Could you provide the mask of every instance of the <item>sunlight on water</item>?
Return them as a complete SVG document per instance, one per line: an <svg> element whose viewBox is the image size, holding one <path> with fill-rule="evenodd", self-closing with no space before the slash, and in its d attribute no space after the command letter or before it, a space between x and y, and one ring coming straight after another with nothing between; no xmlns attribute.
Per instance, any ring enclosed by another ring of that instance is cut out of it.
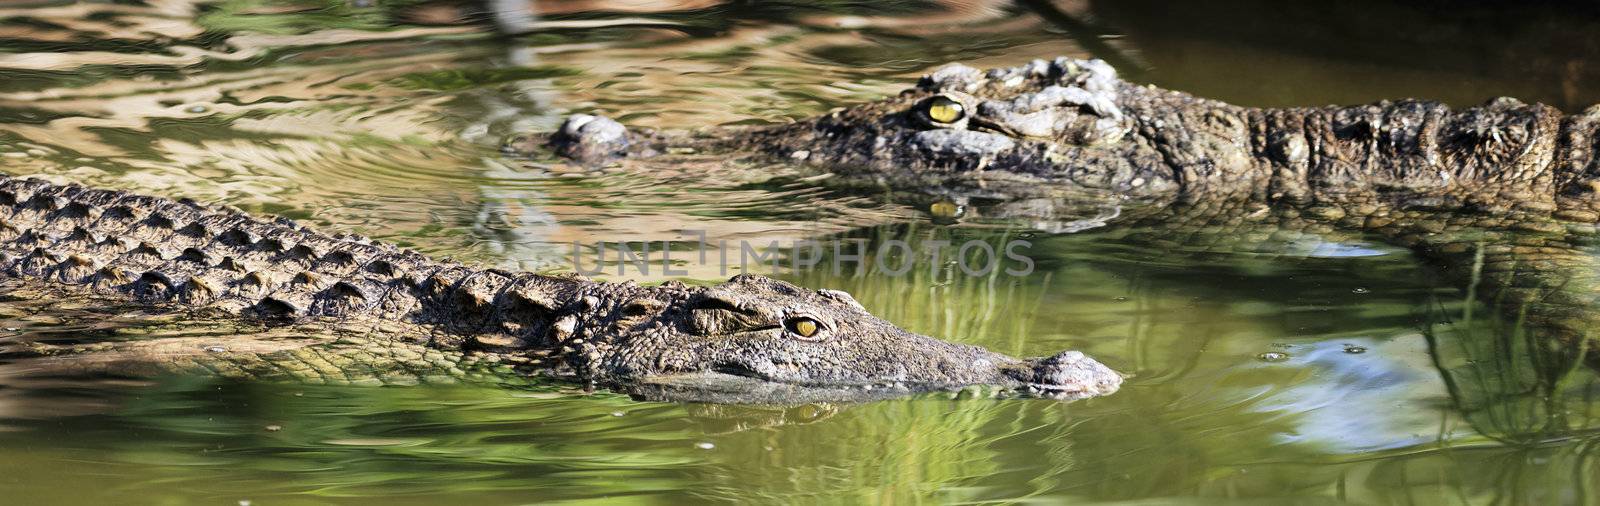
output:
<svg viewBox="0 0 1600 506"><path fill-rule="evenodd" d="M1022 356L1078 349L1131 376L1114 396L1070 403L935 395L857 405L733 406L648 402L563 385L348 387L242 382L187 376L135 381L65 374L15 357L0 363L0 470L11 498L34 504L382 504L604 502L844 503L1282 500L1420 504L1551 504L1595 501L1599 382L1586 366L1570 366L1519 322L1484 316L1478 301L1438 280L1403 250L1359 237L1306 232L1265 241L1240 240L1234 230L1202 230L1189 237L1088 222L932 224L924 207L828 188L786 167L716 158L596 170L501 155L500 142L516 132L552 129L569 112L598 112L646 128L783 122L896 92L924 71L949 60L990 67L1061 55L1104 57L1139 79L1255 105L1318 103L1426 95L1466 104L1503 92L1573 107L1600 97L1574 84L1600 67L1569 66L1562 56L1515 45L1497 60L1535 53L1524 70L1489 71L1452 61L1362 60L1252 18L1227 23L1249 29L1228 37L1152 19L1112 2L888 2L871 11L849 3L638 2L597 14L587 2L546 2L525 36L494 37L482 12L450 2L191 2L176 0L0 8L0 172L218 202L495 267L571 271L573 248L640 243L858 241L872 248L888 241L1005 244L1025 239L1030 273L967 275L956 257L910 259L905 275L885 275L874 258L778 272L804 287L845 289L876 315L910 330ZM0 358L26 346L144 330L136 317L0 296ZM698 263L684 277L704 282L735 273ZM1535 12L1516 22L1586 33ZM668 276L625 271L602 277L658 281ZM1262 79L1238 77L1244 67L1273 69ZM1429 31L1425 45L1460 41Z"/></svg>

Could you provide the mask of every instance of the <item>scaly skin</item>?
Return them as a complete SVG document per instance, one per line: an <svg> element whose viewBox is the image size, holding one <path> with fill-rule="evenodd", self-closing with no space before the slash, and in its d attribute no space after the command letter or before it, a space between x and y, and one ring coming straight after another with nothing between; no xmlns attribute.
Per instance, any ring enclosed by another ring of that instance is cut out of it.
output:
<svg viewBox="0 0 1600 506"><path fill-rule="evenodd" d="M1154 204L1154 212L1090 221L1089 226L1118 221L1182 237L1200 226L1249 226L1254 233L1273 228L1343 230L1380 236L1439 263L1487 300L1575 348L1600 349L1589 338L1600 325L1600 265L1589 250L1600 218L1600 105L1571 116L1547 106L1503 98L1459 111L1435 102L1407 100L1366 105L1271 109L1241 107L1121 80L1105 62L1062 58L984 72L955 63L938 69L899 95L790 124L764 127L708 128L687 132L632 131L604 117L575 115L556 133L515 138L506 148L519 153L553 152L593 165L690 149L784 159L831 173L840 184L877 186L938 196L1003 216L1052 223L1045 230L1076 230L1086 222L1058 223L1085 200L1116 210L1131 200Z"/></svg>
<svg viewBox="0 0 1600 506"><path fill-rule="evenodd" d="M201 346L202 340L154 340L66 350L80 352L60 360L92 370L132 374L167 369L200 368L224 375L309 377L357 380L434 375L508 377L553 369L582 382L621 389L648 384L669 384L680 391L704 383L714 392L699 399L730 402L876 398L884 393L989 385L1068 399L1110 393L1120 385L1121 376L1078 352L1024 360L906 332L870 315L845 292L807 289L748 274L710 288L671 283L651 287L482 269L430 259L413 252L352 235L323 235L282 219L264 221L229 208L0 176L0 272L14 279L0 285L13 295L25 290L37 297L122 301L145 307L188 310L209 320L265 327L277 336L241 338L220 346ZM282 329L316 330L300 340Z"/></svg>
<svg viewBox="0 0 1600 506"><path fill-rule="evenodd" d="M619 157L639 157L685 148L766 154L893 187L1009 198L1041 193L1100 191L1126 196L1208 198L1241 193L1272 201L1342 201L1350 198L1433 199L1493 208L1530 200L1559 208L1593 210L1600 166L1593 159L1600 106L1571 117L1549 107L1501 97L1483 106L1455 112L1439 103L1412 100L1343 107L1272 109L1247 108L1122 81L1105 62L1062 59L984 72L957 64L944 66L897 96L786 125L768 127L709 128L686 132L629 131L607 118L575 115L557 133L516 138L507 146L512 152L533 153L549 145L562 155L597 164ZM941 124L927 114L928 103L940 96L961 103L965 113L956 121Z"/></svg>

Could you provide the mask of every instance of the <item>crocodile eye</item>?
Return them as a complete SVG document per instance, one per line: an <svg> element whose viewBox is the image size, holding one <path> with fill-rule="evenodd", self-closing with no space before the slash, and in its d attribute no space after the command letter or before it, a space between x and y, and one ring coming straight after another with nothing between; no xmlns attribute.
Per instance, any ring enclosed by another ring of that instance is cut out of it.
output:
<svg viewBox="0 0 1600 506"><path fill-rule="evenodd" d="M806 317L797 317L786 320L785 325L788 330L801 338L807 340L817 337L822 327L816 320Z"/></svg>
<svg viewBox="0 0 1600 506"><path fill-rule="evenodd" d="M930 120L942 124L950 124L961 120L965 115L964 106L958 101L946 96L940 95L932 98L926 102L925 113Z"/></svg>
<svg viewBox="0 0 1600 506"><path fill-rule="evenodd" d="M963 206L953 200L947 199L942 199L933 203L929 207L929 211L935 219L949 220L953 220L961 217L965 210Z"/></svg>

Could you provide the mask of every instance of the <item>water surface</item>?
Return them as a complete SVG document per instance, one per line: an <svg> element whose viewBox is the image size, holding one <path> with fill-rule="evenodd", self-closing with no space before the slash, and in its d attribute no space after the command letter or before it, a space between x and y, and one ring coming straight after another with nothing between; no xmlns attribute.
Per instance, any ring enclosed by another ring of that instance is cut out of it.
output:
<svg viewBox="0 0 1600 506"><path fill-rule="evenodd" d="M1106 57L1135 79L1252 105L1317 104L1422 95L1464 106L1507 93L1573 110L1600 97L1573 82L1593 81L1594 23L1544 8L1435 10L1367 2L1344 11L1270 10L1256 2L1208 3L1210 10L1149 2L889 3L871 11L853 4L663 2L642 12L594 12L582 2L548 2L531 35L495 37L459 4L228 1L52 4L0 10L0 172L220 202L301 220L325 230L357 232L485 265L537 270L570 270L571 244L713 241L865 240L1031 242L1032 274L971 276L949 262L917 261L906 276L888 276L870 266L779 273L799 285L848 290L875 314L913 331L1024 356L1080 349L1133 376L1117 395L1071 403L928 396L858 405L751 407L651 402L557 386L515 389L443 384L400 388L242 383L189 375L138 381L37 375L23 361L0 365L0 477L10 498L32 504L376 504L725 501L790 503L1159 502L1471 504L1588 503L1596 500L1595 378L1587 369L1553 371L1537 333L1498 318L1403 251L1361 237L1308 235L1244 248L1217 247L1218 240L1156 247L1134 230L1104 227L1056 235L1027 231L1025 224L934 224L919 208L826 188L784 167L705 161L631 171L593 171L500 155L499 141L516 132L552 128L570 112L601 112L638 126L775 123L894 93L946 60L991 67L1062 55ZM116 322L17 299L0 303L0 344L79 338ZM1285 30L1280 19L1329 21L1324 30ZM712 281L732 272L690 265L691 280ZM1488 32L1499 45L1463 43ZM607 278L663 279L632 272Z"/></svg>

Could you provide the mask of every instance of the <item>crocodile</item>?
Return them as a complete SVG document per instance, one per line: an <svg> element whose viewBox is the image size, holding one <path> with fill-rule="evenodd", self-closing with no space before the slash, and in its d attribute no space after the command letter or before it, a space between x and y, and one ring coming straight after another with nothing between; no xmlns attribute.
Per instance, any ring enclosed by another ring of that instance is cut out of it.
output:
<svg viewBox="0 0 1600 506"><path fill-rule="evenodd" d="M668 130L627 127L601 115L573 114L554 132L513 136L503 147L512 153L538 157L561 156L584 165L623 164L695 153L783 160L844 187L867 187L879 194L906 194L938 216L987 208L989 214L1050 224L1045 231L1063 232L1115 222L1180 235L1202 225L1250 226L1248 237L1269 237L1273 228L1357 232L1406 246L1512 316L1577 349L1600 349L1589 337L1600 324L1600 267L1590 249L1600 214L1600 105L1573 114L1504 97L1459 110L1438 102L1410 99L1358 105L1281 108L1246 107L1127 81L1106 61L1063 57L985 71L955 62L935 69L897 95L785 124ZM1147 212L1078 216L1084 201L1117 211L1137 201Z"/></svg>
<svg viewBox="0 0 1600 506"><path fill-rule="evenodd" d="M57 349L59 362L96 372L205 370L231 376L379 380L387 373L524 377L543 374L622 391L650 385L651 391L706 390L703 400L776 402L868 398L911 392L989 386L1001 391L1071 399L1114 393L1124 377L1078 351L1025 360L911 333L873 316L844 291L808 289L748 273L710 287L668 282L654 286L478 268L434 258L352 234L322 234L284 218L260 219L233 208L0 175L0 286L10 296L130 303L212 321L243 321L270 329L312 329L316 332L276 332L275 338L223 340L214 346L186 341L130 340L94 347Z"/></svg>

